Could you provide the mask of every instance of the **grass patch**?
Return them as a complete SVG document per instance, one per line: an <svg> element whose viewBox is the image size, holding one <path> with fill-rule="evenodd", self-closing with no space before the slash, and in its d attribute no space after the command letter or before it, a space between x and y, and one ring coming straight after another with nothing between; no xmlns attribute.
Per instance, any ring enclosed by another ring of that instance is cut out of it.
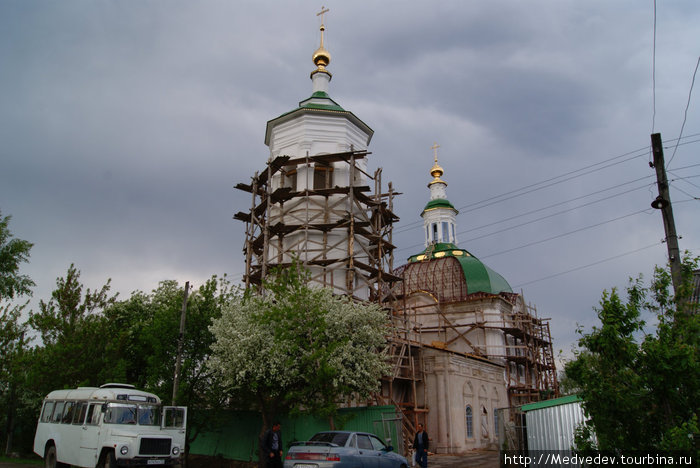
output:
<svg viewBox="0 0 700 468"><path fill-rule="evenodd" d="M43 465L43 459L36 457L31 458L27 457L21 458L15 458L3 456L0 456L0 463L7 463L20 464L30 466L39 466Z"/></svg>

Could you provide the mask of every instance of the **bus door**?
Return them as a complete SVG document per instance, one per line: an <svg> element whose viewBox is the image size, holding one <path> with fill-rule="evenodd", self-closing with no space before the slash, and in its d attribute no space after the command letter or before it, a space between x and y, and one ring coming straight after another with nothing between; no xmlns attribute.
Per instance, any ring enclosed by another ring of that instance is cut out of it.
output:
<svg viewBox="0 0 700 468"><path fill-rule="evenodd" d="M78 454L75 449L79 444L81 435L81 431L77 421L80 412L79 407L81 402L71 401L66 401L64 405L63 414L61 420L61 424L57 429L63 434L57 448L57 456L60 461L70 465L78 464Z"/></svg>
<svg viewBox="0 0 700 468"><path fill-rule="evenodd" d="M182 435L184 442L184 438L187 416L187 407L180 407L166 406L162 408L163 412L162 423L162 429L177 431Z"/></svg>
<svg viewBox="0 0 700 468"><path fill-rule="evenodd" d="M102 407L102 403L96 403L92 402L83 409L85 415L79 420L82 424L81 428L80 449L80 466L96 466L99 454L99 425Z"/></svg>

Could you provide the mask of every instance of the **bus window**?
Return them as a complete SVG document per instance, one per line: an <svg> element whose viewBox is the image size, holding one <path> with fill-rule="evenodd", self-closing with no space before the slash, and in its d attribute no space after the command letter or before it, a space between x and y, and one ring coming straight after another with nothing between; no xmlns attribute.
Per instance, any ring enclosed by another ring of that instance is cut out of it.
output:
<svg viewBox="0 0 700 468"><path fill-rule="evenodd" d="M62 418L63 412L63 408L65 403L58 401L60 402L56 402L51 420L51 422L56 423L60 423Z"/></svg>
<svg viewBox="0 0 700 468"><path fill-rule="evenodd" d="M74 412L73 424L82 425L85 418L88 404L85 402L77 402Z"/></svg>
<svg viewBox="0 0 700 468"><path fill-rule="evenodd" d="M41 417L41 422L45 423L50 422L55 402L51 401L46 401L48 402L45 402Z"/></svg>
<svg viewBox="0 0 700 468"><path fill-rule="evenodd" d="M101 404L96 404L94 403L89 405L89 408L87 412L87 418L85 424L90 425L95 425L99 424L99 417L101 413Z"/></svg>
<svg viewBox="0 0 700 468"><path fill-rule="evenodd" d="M66 402L65 405L63 415L61 422L65 424L71 424L73 416L74 402Z"/></svg>
<svg viewBox="0 0 700 468"><path fill-rule="evenodd" d="M160 425L160 408L156 406L152 406L140 405L138 408L138 425L149 425L156 426Z"/></svg>
<svg viewBox="0 0 700 468"><path fill-rule="evenodd" d="M136 415L137 409L135 405L122 405L110 404L107 409L104 418L104 423L121 424L136 424Z"/></svg>

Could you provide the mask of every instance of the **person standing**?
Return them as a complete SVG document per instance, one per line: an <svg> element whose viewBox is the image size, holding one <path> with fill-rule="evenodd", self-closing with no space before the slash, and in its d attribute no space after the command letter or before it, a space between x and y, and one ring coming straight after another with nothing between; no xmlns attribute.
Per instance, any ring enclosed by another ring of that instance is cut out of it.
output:
<svg viewBox="0 0 700 468"><path fill-rule="evenodd" d="M427 468L427 457L429 444L428 435L424 428L423 424L419 423L417 427L417 432L415 436L413 445L416 455L416 463L422 468Z"/></svg>
<svg viewBox="0 0 700 468"><path fill-rule="evenodd" d="M282 456L283 452L282 447L281 426L280 422L275 421L272 426L265 434L263 438L263 451L266 457L266 466L269 468L282 468Z"/></svg>

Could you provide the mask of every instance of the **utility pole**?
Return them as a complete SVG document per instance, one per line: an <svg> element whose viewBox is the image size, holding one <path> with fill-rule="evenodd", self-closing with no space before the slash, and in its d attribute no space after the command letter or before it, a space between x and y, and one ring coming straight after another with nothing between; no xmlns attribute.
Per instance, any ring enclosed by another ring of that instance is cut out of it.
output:
<svg viewBox="0 0 700 468"><path fill-rule="evenodd" d="M181 310L180 325L178 340L176 363L173 385L172 402L172 406L176 406L176 397L178 390L180 377L182 356L184 340L185 326L187 304L189 288L189 281L187 281L185 285L183 302Z"/></svg>
<svg viewBox="0 0 700 468"><path fill-rule="evenodd" d="M665 239L667 246L673 286L675 295L679 292L682 281L681 264L680 253L673 214L668 182L666 174L664 156L662 142L660 133L651 134L651 140L653 156L653 166L656 171L659 196L650 204L653 208L661 210L665 233Z"/></svg>

